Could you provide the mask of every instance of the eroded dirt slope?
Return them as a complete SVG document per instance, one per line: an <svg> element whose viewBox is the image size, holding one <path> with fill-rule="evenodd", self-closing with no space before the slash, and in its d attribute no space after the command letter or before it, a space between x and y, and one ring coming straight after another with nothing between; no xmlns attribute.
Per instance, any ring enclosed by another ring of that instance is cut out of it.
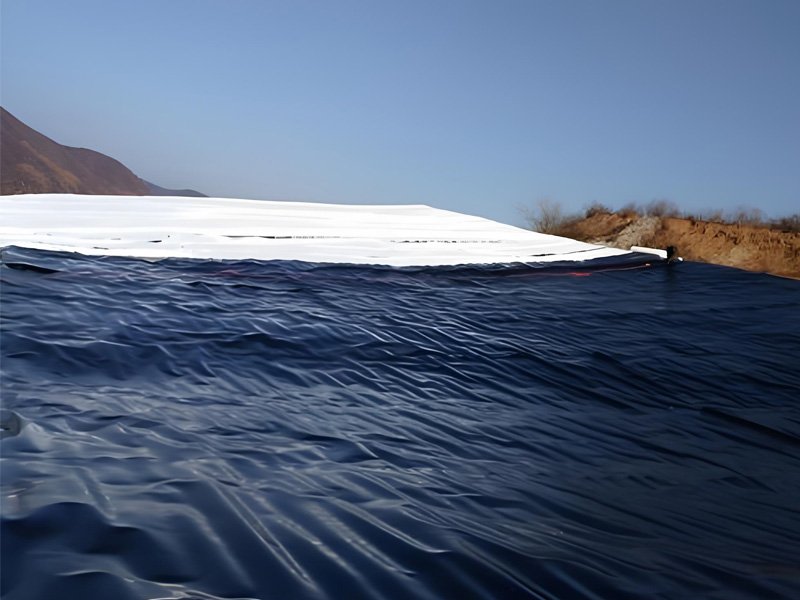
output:
<svg viewBox="0 0 800 600"><path fill-rule="evenodd" d="M605 213L595 215L566 225L558 234L585 241L629 249L633 244L661 248L672 245L678 249L678 254L685 259L724 265L750 270L766 272L800 279L800 232L788 231L742 224L729 224L682 218L626 216Z"/></svg>

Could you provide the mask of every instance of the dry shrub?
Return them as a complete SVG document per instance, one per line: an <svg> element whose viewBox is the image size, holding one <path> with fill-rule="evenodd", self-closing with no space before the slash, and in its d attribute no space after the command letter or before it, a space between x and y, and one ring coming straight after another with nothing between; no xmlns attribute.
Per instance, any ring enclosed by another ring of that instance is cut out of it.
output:
<svg viewBox="0 0 800 600"><path fill-rule="evenodd" d="M594 201L586 208L585 213L585 218L590 218L597 215L612 214L612 212L610 208L600 202Z"/></svg>
<svg viewBox="0 0 800 600"><path fill-rule="evenodd" d="M717 209L715 210L709 210L705 211L700 214L700 219L708 222L719 223L724 223L725 219L724 214L722 210Z"/></svg>
<svg viewBox="0 0 800 600"><path fill-rule="evenodd" d="M739 225L760 226L765 227L764 214L762 210L757 208L745 206L739 206L736 210L732 212L728 220L730 223L734 223Z"/></svg>
<svg viewBox="0 0 800 600"><path fill-rule="evenodd" d="M646 210L646 214L649 216L665 218L666 217L677 217L680 215L680 211L675 203L669 200L663 199L655 199L648 203Z"/></svg>
<svg viewBox="0 0 800 600"><path fill-rule="evenodd" d="M577 217L565 214L560 204L549 199L542 199L537 202L534 209L530 209L526 208L522 209L523 215L532 230L542 233L557 235L562 235L566 227L576 221Z"/></svg>
<svg viewBox="0 0 800 600"><path fill-rule="evenodd" d="M770 223L773 228L788 232L800 232L800 212L792 215L774 220Z"/></svg>
<svg viewBox="0 0 800 600"><path fill-rule="evenodd" d="M641 209L635 202L630 202L621 207L617 214L621 217L628 219L638 218L641 214Z"/></svg>

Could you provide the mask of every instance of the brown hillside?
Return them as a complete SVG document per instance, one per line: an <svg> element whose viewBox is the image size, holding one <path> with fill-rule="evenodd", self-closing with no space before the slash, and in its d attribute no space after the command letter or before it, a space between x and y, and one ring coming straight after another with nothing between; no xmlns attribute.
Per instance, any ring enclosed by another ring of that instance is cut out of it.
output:
<svg viewBox="0 0 800 600"><path fill-rule="evenodd" d="M655 233L650 242L658 247L673 245L679 249L679 254L688 260L708 262L791 277L800 278L800 231L782 231L764 227L740 224L727 224L680 218L664 218L659 229Z"/></svg>
<svg viewBox="0 0 800 600"><path fill-rule="evenodd" d="M64 146L37 132L20 121L0 106L0 194L6 195L25 193L65 193L147 195L149 186L120 162L93 150Z"/></svg>
<svg viewBox="0 0 800 600"><path fill-rule="evenodd" d="M688 260L712 263L796 278L800 278L800 232L783 230L766 226L712 222L695 219L630 215L624 216L614 213L600 213L565 224L557 234L590 242L628 249L633 245L639 245L658 248L676 247L680 256Z"/></svg>

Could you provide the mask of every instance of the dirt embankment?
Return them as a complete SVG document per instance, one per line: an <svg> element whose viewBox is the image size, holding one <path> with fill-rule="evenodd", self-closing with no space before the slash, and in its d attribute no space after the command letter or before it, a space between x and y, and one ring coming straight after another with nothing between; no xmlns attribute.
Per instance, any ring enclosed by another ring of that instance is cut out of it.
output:
<svg viewBox="0 0 800 600"><path fill-rule="evenodd" d="M634 245L664 248L671 245L677 248L679 256L689 260L718 264L800 279L800 231L785 231L769 227L740 224L729 224L682 218L641 216L623 216L614 212L594 215L565 225L558 234L582 240L627 249Z"/></svg>

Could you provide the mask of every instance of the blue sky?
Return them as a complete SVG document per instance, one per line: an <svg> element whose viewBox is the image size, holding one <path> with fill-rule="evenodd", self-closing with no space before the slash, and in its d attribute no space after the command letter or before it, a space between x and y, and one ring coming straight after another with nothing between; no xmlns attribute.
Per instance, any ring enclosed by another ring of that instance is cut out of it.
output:
<svg viewBox="0 0 800 600"><path fill-rule="evenodd" d="M665 197L687 210L759 207L772 217L800 211L800 3L794 0L478 1L284 0L2 0L1 103L19 118L60 143L93 148L119 159L140 176L165 187L191 187L218 196L352 203L422 203L521 225L520 207L548 198L576 211L595 200L613 207Z"/></svg>

